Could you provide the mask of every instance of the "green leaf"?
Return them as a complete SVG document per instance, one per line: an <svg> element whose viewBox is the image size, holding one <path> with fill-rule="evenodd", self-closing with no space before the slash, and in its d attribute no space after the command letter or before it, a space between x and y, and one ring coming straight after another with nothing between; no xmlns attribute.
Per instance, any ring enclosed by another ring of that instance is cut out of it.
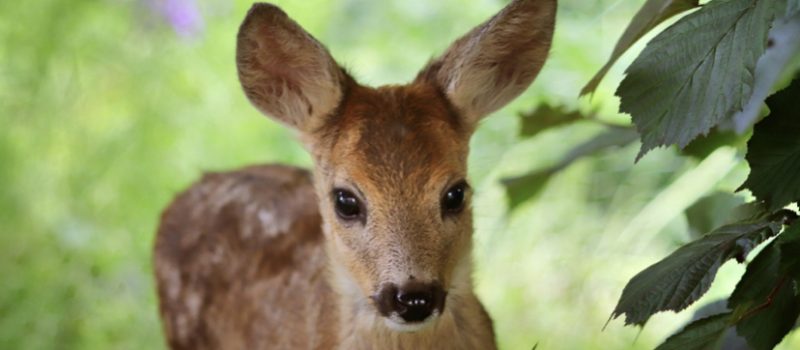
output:
<svg viewBox="0 0 800 350"><path fill-rule="evenodd" d="M784 230L779 239L782 243L784 245L797 242L800 243L800 223L797 222L796 212L794 217L790 217L788 220L793 222L789 227Z"/></svg>
<svg viewBox="0 0 800 350"><path fill-rule="evenodd" d="M794 283L800 285L800 224L794 223L784 230L778 239L781 245L782 257L782 267L787 274L794 280Z"/></svg>
<svg viewBox="0 0 800 350"><path fill-rule="evenodd" d="M736 329L738 334L746 339L749 345L757 350L767 350L772 349L794 328L800 312L800 297L795 294L794 286L790 279L782 278L774 286L773 293L752 311L744 316L742 320L738 321Z"/></svg>
<svg viewBox="0 0 800 350"><path fill-rule="evenodd" d="M744 204L744 199L731 193L718 191L701 198L685 210L685 214L689 228L691 237L699 237L703 234L711 231L715 228L731 222L732 215L737 207Z"/></svg>
<svg viewBox="0 0 800 350"><path fill-rule="evenodd" d="M758 350L764 349L765 350L773 349L795 326L798 316L800 316L800 299L794 293L793 288L790 283L785 283L775 296L770 305L764 310L740 322L736 328L739 335L745 337L749 345Z"/></svg>
<svg viewBox="0 0 800 350"><path fill-rule="evenodd" d="M797 104L800 99L800 78L797 78L785 89L768 98L767 103L771 111L769 116L756 125L753 136L748 143L748 152L746 157L751 169L750 174L740 189L746 188L750 189L754 196L765 202L770 210L781 208L793 202L800 200L800 109Z"/></svg>
<svg viewBox="0 0 800 350"><path fill-rule="evenodd" d="M520 136L525 137L531 137L547 129L562 126L580 120L589 119L589 116L585 116L580 112L575 110L571 111L565 110L563 106L558 106L554 107L546 104L541 104L534 111L520 114L521 123Z"/></svg>
<svg viewBox="0 0 800 350"><path fill-rule="evenodd" d="M751 220L757 220L769 216L771 213L767 211L766 207L763 202L753 201L741 205L735 208L734 208L731 218L738 218L738 221Z"/></svg>
<svg viewBox="0 0 800 350"><path fill-rule="evenodd" d="M775 215L753 221L747 221L720 227L702 238L683 246L664 259L642 271L632 278L626 286L612 315L613 319L625 313L625 324L643 325L655 313L668 310L679 312L696 301L708 290L720 266L728 260L734 258L738 261L743 261L752 248L780 231L782 223L785 218L785 213L781 212Z"/></svg>
<svg viewBox="0 0 800 350"><path fill-rule="evenodd" d="M549 181L550 177L556 172L551 168L549 168L516 177L503 179L501 181L505 187L507 196L509 201L509 211L514 209L527 200L536 196L545 186Z"/></svg>
<svg viewBox="0 0 800 350"><path fill-rule="evenodd" d="M728 146L739 149L744 147L750 135L740 135L733 131L725 131L715 128L706 135L702 135L691 141L688 145L684 147L681 153L698 159L704 159L719 147Z"/></svg>
<svg viewBox="0 0 800 350"><path fill-rule="evenodd" d="M786 229L777 239L770 242L748 266L746 271L729 299L728 307L733 310L739 335L745 337L750 345L756 349L771 349L780 342L787 333L793 329L800 312L800 298L795 293L793 278L797 271L796 259L800 254L800 226L796 225ZM788 216L793 215L785 211Z"/></svg>
<svg viewBox="0 0 800 350"><path fill-rule="evenodd" d="M747 104L739 111L733 115L731 119L720 124L721 127L733 130L737 133L742 134L754 124L762 114L764 100L771 94L777 81L783 76L787 66L800 50L800 40L796 40L800 35L800 11L791 16L775 20L769 33L769 41L770 45L758 60L755 71L755 81L753 91Z"/></svg>
<svg viewBox="0 0 800 350"><path fill-rule="evenodd" d="M581 96L595 91L600 82L608 71L622 54L644 35L665 20L678 14L688 10L699 6L698 0L648 0L639 10L634 16L619 40L616 44L609 59L605 64L582 89L580 93Z"/></svg>
<svg viewBox="0 0 800 350"><path fill-rule="evenodd" d="M731 313L723 313L694 321L679 332L666 339L665 342L658 346L655 350L709 350L717 348L721 338L730 325Z"/></svg>
<svg viewBox="0 0 800 350"><path fill-rule="evenodd" d="M507 195L509 200L509 208L511 211L526 200L535 196L542 190L552 175L562 170L580 158L592 155L613 147L623 147L633 142L638 138L638 134L632 128L609 126L605 131L597 135L591 139L573 148L556 164L550 167L532 172L527 174L515 177L502 179L501 182L505 186Z"/></svg>
<svg viewBox="0 0 800 350"><path fill-rule="evenodd" d="M697 11L685 16L654 38L626 71L626 76L616 91L621 100L620 110L630 114L643 139L639 158L655 147L676 144L682 148L699 135L705 134L722 120L729 118L746 104L753 90L755 64L765 50L769 28L777 13L784 11L786 1L727 0L710 2Z"/></svg>
<svg viewBox="0 0 800 350"><path fill-rule="evenodd" d="M782 275L780 266L781 258L781 250L774 239L770 244L765 247L752 262L748 264L746 272L738 283L730 297L728 303L728 308L732 310L743 307L747 308L761 303L765 301Z"/></svg>

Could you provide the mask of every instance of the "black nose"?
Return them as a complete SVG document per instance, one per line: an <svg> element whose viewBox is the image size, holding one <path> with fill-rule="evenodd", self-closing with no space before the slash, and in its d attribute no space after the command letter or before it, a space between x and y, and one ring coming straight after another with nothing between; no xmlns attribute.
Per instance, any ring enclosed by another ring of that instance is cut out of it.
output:
<svg viewBox="0 0 800 350"><path fill-rule="evenodd" d="M443 310L446 294L439 283L424 283L412 280L399 287L394 284L384 284L378 293L372 297L380 313L386 317L391 317L394 313L406 322L419 322L425 320L437 309L440 314Z"/></svg>

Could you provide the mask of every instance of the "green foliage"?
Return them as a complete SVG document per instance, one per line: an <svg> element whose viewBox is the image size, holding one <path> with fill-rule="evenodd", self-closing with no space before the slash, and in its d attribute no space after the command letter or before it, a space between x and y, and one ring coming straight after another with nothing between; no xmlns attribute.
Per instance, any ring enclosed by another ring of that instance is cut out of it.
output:
<svg viewBox="0 0 800 350"><path fill-rule="evenodd" d="M746 130L751 127L762 115L764 101L772 92L776 84L783 76L784 72L798 65L791 62L800 50L800 42L795 38L800 37L800 11L789 10L786 17L777 19L770 30L769 37L770 48L759 58L755 71L755 80L753 91L747 104L728 120L721 123L720 128L734 131L738 134L746 134Z"/></svg>
<svg viewBox="0 0 800 350"><path fill-rule="evenodd" d="M786 281L780 269L781 250L774 240L749 264L745 273L728 300L728 305L742 320L739 325L738 333L750 339L759 334L766 335L775 329L773 322L778 320L774 315L763 312L759 309L775 310L779 305L774 298L776 290L786 291L791 288L783 288ZM784 330L780 337L791 329L798 315L794 315L788 328ZM771 348L779 342L775 341L768 347ZM766 304L768 299L773 299L771 304ZM792 310L786 309L781 311L788 311L792 314ZM782 319L779 323L786 323ZM763 316L769 316L766 320ZM784 328L783 324L779 327ZM764 329L755 329L757 327Z"/></svg>
<svg viewBox="0 0 800 350"><path fill-rule="evenodd" d="M736 208L743 204L744 199L733 194L721 191L717 191L700 199L685 210L685 214L691 237L696 238L721 226L730 222Z"/></svg>
<svg viewBox="0 0 800 350"><path fill-rule="evenodd" d="M605 130L586 141L577 145L566 153L561 160L554 165L516 177L503 179L502 182L505 187L509 201L509 207L513 209L526 200L537 195L544 187L553 175L564 169L577 160L612 148L623 147L635 141L639 137L631 127L605 126ZM544 119L551 126L567 123L570 118L580 119L578 112L566 113L563 118L549 117ZM527 130L533 130L534 127L529 126ZM533 124L524 122L523 125L529 125ZM552 120L558 120L555 124ZM556 114L549 113L548 116ZM528 131L535 134L536 132Z"/></svg>
<svg viewBox="0 0 800 350"><path fill-rule="evenodd" d="M770 295L769 300L765 300L762 308L758 310L752 315L745 315L743 319L737 322L736 330L739 335L745 337L749 345L755 350L767 350L772 349L794 328L800 312L800 297L796 293L790 281L784 280L776 288L774 294Z"/></svg>
<svg viewBox="0 0 800 350"><path fill-rule="evenodd" d="M562 106L552 106L548 104L542 104L533 111L529 113L520 113L521 122L520 131L520 137L532 137L548 129L567 125L580 120L588 119L590 116L585 116L578 110L568 111Z"/></svg>
<svg viewBox="0 0 800 350"><path fill-rule="evenodd" d="M731 130L721 130L718 128L713 128L708 134L699 136L693 140L681 150L682 154L693 157L697 159L704 159L720 147L727 146L737 148L741 148L746 142L749 136L748 134L740 134Z"/></svg>
<svg viewBox="0 0 800 350"><path fill-rule="evenodd" d="M774 210L800 200L800 165L800 108L798 108L798 99L800 99L800 78L794 80L790 86L767 99L767 104L770 109L770 116L755 126L754 134L748 143L747 160L751 167L751 172L742 187L750 189L757 198L766 202L769 209Z"/></svg>
<svg viewBox="0 0 800 350"><path fill-rule="evenodd" d="M657 347L656 350L712 350L717 348L721 337L728 328L730 323L730 313L724 313L697 320L691 323L678 333L669 337L665 342Z"/></svg>
<svg viewBox="0 0 800 350"><path fill-rule="evenodd" d="M781 269L790 277L800 281L800 225L795 224L798 219L794 218L795 223L787 229L780 237L780 248L782 252L781 259Z"/></svg>
<svg viewBox="0 0 800 350"><path fill-rule="evenodd" d="M718 190L684 209L690 235L698 238L635 275L625 287L611 317L625 316L625 323L642 326L656 313L663 311L682 311L697 301L708 291L720 268L731 258L743 264L753 248L777 235L754 259L729 299L730 312L695 321L665 341L658 349L717 349L723 334L733 328L755 349L772 349L793 329L800 313L800 297L797 292L800 253L786 240L800 224L784 229L784 224L795 220L796 212L782 208L800 200L800 118L798 106L800 79L796 79L788 88L768 98L798 59L800 18L795 1L713 0L673 24L654 37L626 71L626 75L617 89L621 111L629 113L643 143L637 159L658 146L677 145L679 154L702 161L724 147L736 148L742 155L746 146L751 173L741 188L749 188L758 200L742 206L743 198ZM613 127L589 141L578 144L552 165L503 181L511 210L527 199L537 196L554 175L582 157L596 157L599 150L632 142L624 127ZM604 75L625 50L660 22L697 5L693 2L647 1L633 18L612 52L611 57L582 90L581 94L594 91ZM554 127L569 128L571 123L583 120L597 120L596 113L589 118L563 108L546 106L535 113L523 115L521 137L535 138L543 131ZM753 128L765 100L771 112Z"/></svg>
<svg viewBox="0 0 800 350"><path fill-rule="evenodd" d="M729 299L728 305L735 313L738 334L745 337L750 345L755 349L772 349L787 333L793 329L800 313L800 297L796 289L797 280L796 265L800 257L800 247L797 243L797 238L800 234L800 225L794 225L789 228L776 240L772 242L749 264L746 272Z"/></svg>
<svg viewBox="0 0 800 350"><path fill-rule="evenodd" d="M800 254L800 225L792 225L776 239L771 241L748 266L745 273L728 300L728 307L733 311L698 320L666 340L658 349L717 349L721 335L731 326L735 325L737 334L745 338L750 347L757 350L772 349L793 329L800 314L800 296L797 291ZM797 214L784 210L778 221L795 220ZM676 258L677 253L661 261L657 265ZM630 283L635 284L636 277ZM689 245L680 248L686 249Z"/></svg>
<svg viewBox="0 0 800 350"><path fill-rule="evenodd" d="M584 95L595 91L600 82L614 63L618 60L620 56L645 34L664 21L676 15L699 6L699 0L648 0L634 16L615 46L610 58L606 63L581 90L580 95Z"/></svg>
<svg viewBox="0 0 800 350"><path fill-rule="evenodd" d="M680 311L696 301L708 290L721 265L732 258L742 262L753 248L762 242L778 233L785 218L785 212L766 217L723 226L709 233L700 239L683 246L669 256L639 273L626 286L611 317L626 315L625 324L644 325L653 314L665 310Z"/></svg>
<svg viewBox="0 0 800 350"><path fill-rule="evenodd" d="M723 334L731 327L754 349L773 349L794 328L800 314L800 252L797 237L800 225L796 223L797 213L790 209L800 198L800 108L800 78L796 77L786 89L772 95L778 85L790 75L800 57L800 7L797 0L712 0L696 11L682 18L654 37L629 67L616 93L620 98L620 110L630 114L643 143L637 159L658 146L677 145L682 155L703 161L721 147L731 147L743 151L746 142L750 174L740 189L749 189L757 200L739 208L742 198L721 191L704 197L686 209L685 214L691 235L709 232L635 275L625 287L611 318L626 315L625 323L643 326L656 312L669 310L678 312L695 303L710 287L721 265L731 258L743 263L752 249L764 241L772 239L747 266L746 271L728 300L728 312L695 321L665 341L658 349L717 349ZM612 54L612 58L583 89L582 93L592 91L613 62L630 44L653 27L642 25L644 18L669 18L673 13L658 14L656 3L663 7L672 3L648 1L634 18ZM765 101L771 112L751 129L762 114L760 110Z"/></svg>
<svg viewBox="0 0 800 350"><path fill-rule="evenodd" d="M765 50L770 25L777 14L784 11L785 3L781 1L730 0L726 1L712 1L701 9L686 16L654 38L626 71L626 76L616 91L621 101L620 110L630 114L642 138L642 147L639 157L655 147L674 144L683 147L699 135L706 134L709 130L741 109L750 98L754 82L753 71L759 58Z"/></svg>

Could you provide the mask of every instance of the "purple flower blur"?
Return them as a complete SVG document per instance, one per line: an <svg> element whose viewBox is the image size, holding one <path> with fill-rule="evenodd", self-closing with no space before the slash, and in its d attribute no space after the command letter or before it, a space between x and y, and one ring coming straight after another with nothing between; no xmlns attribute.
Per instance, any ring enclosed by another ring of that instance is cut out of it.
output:
<svg viewBox="0 0 800 350"><path fill-rule="evenodd" d="M185 38L194 38L202 34L204 27L203 19L199 11L196 0L152 0L153 8L165 18L173 28L178 35Z"/></svg>

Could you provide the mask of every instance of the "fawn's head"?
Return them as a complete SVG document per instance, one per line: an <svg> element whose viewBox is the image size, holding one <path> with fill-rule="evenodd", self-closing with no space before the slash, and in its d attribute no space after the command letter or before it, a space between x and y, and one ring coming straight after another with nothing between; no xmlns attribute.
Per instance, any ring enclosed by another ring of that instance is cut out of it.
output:
<svg viewBox="0 0 800 350"><path fill-rule="evenodd" d="M347 281L334 283L339 292L356 297L360 306L385 317L387 325L396 330L416 330L443 312L447 295L472 291L469 273L472 226L470 205L471 189L466 179L469 138L480 119L503 106L524 91L537 75L546 58L552 36L556 0L515 0L502 11L458 40L439 58L432 61L407 85L372 88L359 85L334 60L323 46L278 8L267 4L254 4L240 28L237 46L237 63L240 81L248 98L261 111L298 131L315 162L315 184L325 228L328 252L337 277Z"/></svg>

